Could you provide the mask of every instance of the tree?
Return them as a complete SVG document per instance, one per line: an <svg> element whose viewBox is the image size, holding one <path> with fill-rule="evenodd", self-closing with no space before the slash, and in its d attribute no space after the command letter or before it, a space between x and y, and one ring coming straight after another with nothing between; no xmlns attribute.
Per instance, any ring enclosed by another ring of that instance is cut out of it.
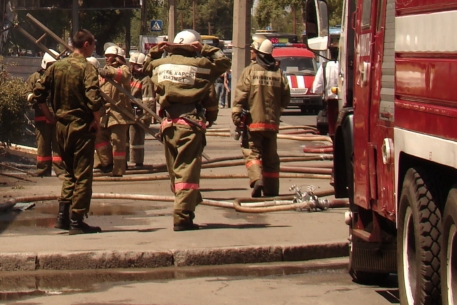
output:
<svg viewBox="0 0 457 305"><path fill-rule="evenodd" d="M288 32L298 34L302 32L303 28L303 21L301 17L303 14L303 8L304 0L260 0L254 17L256 22L261 29L269 25L270 25L276 30L282 32ZM328 0L329 14L329 19L330 27L341 23L342 6L343 2L340 0Z"/></svg>

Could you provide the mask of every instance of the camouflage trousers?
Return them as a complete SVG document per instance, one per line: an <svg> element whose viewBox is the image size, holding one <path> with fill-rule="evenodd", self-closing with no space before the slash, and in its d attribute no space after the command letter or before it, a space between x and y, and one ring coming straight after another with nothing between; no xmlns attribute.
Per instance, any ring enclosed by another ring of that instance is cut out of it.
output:
<svg viewBox="0 0 457 305"><path fill-rule="evenodd" d="M59 152L57 141L56 133L56 129L55 125L46 123L45 121L36 121L35 124L36 141L37 145L37 176L50 176L53 168L57 176L64 174L65 170Z"/></svg>
<svg viewBox="0 0 457 305"><path fill-rule="evenodd" d="M57 139L61 155L65 168L64 180L59 201L71 202L72 206L72 211L76 213L88 213L90 205L92 193L93 169L95 141L95 134L89 131L89 124L81 121L71 121L66 123L57 122L56 129Z"/></svg>
<svg viewBox="0 0 457 305"><path fill-rule="evenodd" d="M164 147L167 166L171 182L171 187L175 194L174 209L174 218L173 220L175 225L181 224L192 223L196 206L203 201L199 188L201 165L201 157L203 149L204 132L197 127L177 124L166 128L162 131L164 142Z"/></svg>
<svg viewBox="0 0 457 305"><path fill-rule="evenodd" d="M128 125L123 124L119 124L106 128L102 128L97 134L95 145L96 154L95 159L95 166L101 164L103 167L113 164L113 175L124 175L126 168L126 142Z"/></svg>
<svg viewBox="0 0 457 305"><path fill-rule="evenodd" d="M264 194L268 196L276 196L279 192L279 179L280 161L277 152L277 133L269 131L255 131L253 132L249 132L247 138L244 138L242 144L242 151L245 161L251 188L253 187L255 181L262 179L264 186Z"/></svg>

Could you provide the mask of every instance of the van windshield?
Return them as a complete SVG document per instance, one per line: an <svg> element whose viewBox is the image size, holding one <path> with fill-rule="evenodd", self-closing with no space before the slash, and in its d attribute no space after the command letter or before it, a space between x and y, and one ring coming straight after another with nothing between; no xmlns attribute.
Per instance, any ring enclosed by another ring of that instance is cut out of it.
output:
<svg viewBox="0 0 457 305"><path fill-rule="evenodd" d="M314 58L308 57L296 57L286 56L284 57L275 57L276 61L280 61L280 67L284 72L289 73L297 73L309 75L315 75L317 69L316 64Z"/></svg>

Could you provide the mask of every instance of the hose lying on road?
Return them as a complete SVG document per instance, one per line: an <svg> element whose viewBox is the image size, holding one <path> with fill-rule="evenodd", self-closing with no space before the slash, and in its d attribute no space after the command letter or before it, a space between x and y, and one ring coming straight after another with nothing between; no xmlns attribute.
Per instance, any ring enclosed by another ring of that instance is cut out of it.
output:
<svg viewBox="0 0 457 305"><path fill-rule="evenodd" d="M102 176L94 177L93 181L144 181L166 180L170 179L168 175L162 175L158 176L136 176L120 177ZM331 175L317 174L280 174L278 178L287 178L298 179L302 178L311 179L331 179ZM199 176L202 179L231 179L248 178L248 174L223 174L219 175L217 174L207 175L203 174Z"/></svg>
<svg viewBox="0 0 457 305"><path fill-rule="evenodd" d="M284 200L293 200L295 196L277 196L279 197L265 198L239 198L234 200L234 202L203 199L201 204L215 207L228 208L234 208L238 211L248 213L259 213L279 211L294 210L305 207L305 203L293 204L287 204ZM126 194L104 193L92 193L92 199L113 199L136 200L168 202L174 202L175 196L146 195L138 194ZM61 195L34 195L32 196L27 196L11 198L4 203L0 203L0 211L2 211L14 207L15 204L19 202L27 202L44 201L57 200ZM329 207L333 208L338 207L347 207L348 205L347 201L337 200L329 200ZM325 196L333 194L333 191L323 191L319 192L315 192L316 195ZM247 207L245 206L241 206L241 202L256 202L256 206Z"/></svg>
<svg viewBox="0 0 457 305"><path fill-rule="evenodd" d="M242 206L241 203L257 202L261 202L265 200L265 198L251 198L247 197L245 198L238 198L234 200L233 205L236 211L246 213L261 213L282 211L295 210L300 210L307 209L312 202L301 202L297 203L285 204L270 206L260 205L262 206ZM341 208L349 206L349 201L346 199L335 199L331 200L328 200L328 208ZM323 191L317 191L313 194L319 197L320 196L328 196L334 194L334 190L327 190ZM283 201L286 200L294 200L295 196L291 196L277 197L273 197L270 201L278 200L279 199Z"/></svg>

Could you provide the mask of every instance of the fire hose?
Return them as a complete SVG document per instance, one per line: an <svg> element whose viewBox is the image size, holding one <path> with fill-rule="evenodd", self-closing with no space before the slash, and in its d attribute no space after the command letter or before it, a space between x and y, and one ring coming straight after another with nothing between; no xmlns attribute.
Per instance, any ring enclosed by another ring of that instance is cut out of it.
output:
<svg viewBox="0 0 457 305"><path fill-rule="evenodd" d="M205 199L200 204L216 207L229 208L235 208L237 211L247 213L260 213L291 210L300 210L314 204L311 202L302 202L289 204L286 200L292 201L297 199L293 196L280 196L271 198L269 201L265 201L265 198L238 198L233 201L234 202ZM146 195L138 194L126 194L104 193L92 193L92 199L112 199L135 200L167 202L174 202L175 196ZM11 198L5 202L0 204L0 211L3 211L13 207L16 203L21 202L46 201L56 200L61 196L59 195L35 195L31 196L27 196ZM348 200L327 200L327 208L348 207ZM333 191L322 191L314 193L315 196L320 195L324 195L324 196L333 194ZM256 202L255 206L248 207L244 206L241 206L241 202Z"/></svg>

